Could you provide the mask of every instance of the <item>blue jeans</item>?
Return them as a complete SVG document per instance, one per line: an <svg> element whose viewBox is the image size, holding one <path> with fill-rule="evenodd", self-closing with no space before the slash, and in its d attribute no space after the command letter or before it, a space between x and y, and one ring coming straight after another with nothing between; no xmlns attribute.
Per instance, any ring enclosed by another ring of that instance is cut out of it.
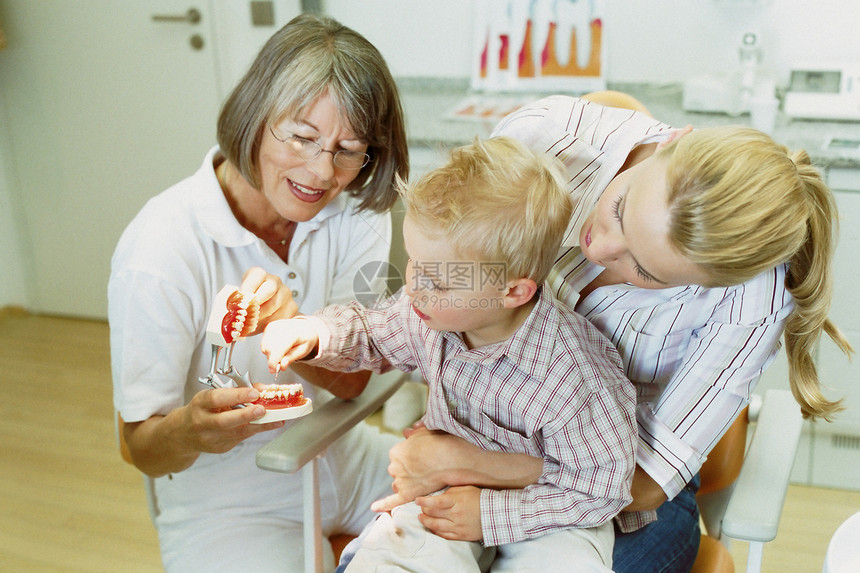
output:
<svg viewBox="0 0 860 573"><path fill-rule="evenodd" d="M619 573L689 573L695 560L700 540L699 513L695 498L701 482L697 474L693 479L674 499L663 504L657 511L658 520L637 531L630 533L621 533L617 528L613 553L613 571ZM344 550L336 573L343 573L355 554L372 524L369 524L358 538L354 539Z"/></svg>
<svg viewBox="0 0 860 573"><path fill-rule="evenodd" d="M674 499L663 504L657 511L658 520L637 531L630 533L621 533L616 526L616 536L613 554L613 570L618 573L688 573L692 567L696 557L700 540L699 515L695 497L700 482L698 474Z"/></svg>

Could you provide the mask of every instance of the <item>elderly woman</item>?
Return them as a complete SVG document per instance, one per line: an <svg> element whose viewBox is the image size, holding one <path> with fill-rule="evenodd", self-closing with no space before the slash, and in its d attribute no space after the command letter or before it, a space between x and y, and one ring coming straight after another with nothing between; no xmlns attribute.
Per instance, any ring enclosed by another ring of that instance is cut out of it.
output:
<svg viewBox="0 0 860 573"><path fill-rule="evenodd" d="M358 270L367 262L387 260L392 228L387 211L395 200L394 177L407 177L408 161L403 117L396 86L380 53L362 36L330 19L302 14L272 36L225 103L218 121L218 146L210 150L197 172L149 201L124 232L113 257L108 291L115 406L124 421L122 431L135 465L154 480L157 528L164 567L169 571L291 571L303 566L301 478L262 471L255 466L255 452L284 428L284 422L251 424L265 413L262 407L230 408L256 399L258 392L250 387L210 389L197 381L209 371L211 349L204 336L216 293L226 284L239 284L261 303L258 332L273 318L283 318L353 299L352 284ZM392 487L385 470L392 439L361 425L333 445L320 464L324 532L357 533L371 518L369 504ZM281 372L278 382L304 382L305 395L318 400L323 387L346 399L360 393L369 374L336 375L310 367ZM255 341L239 341L231 358L255 382L273 381Z"/></svg>

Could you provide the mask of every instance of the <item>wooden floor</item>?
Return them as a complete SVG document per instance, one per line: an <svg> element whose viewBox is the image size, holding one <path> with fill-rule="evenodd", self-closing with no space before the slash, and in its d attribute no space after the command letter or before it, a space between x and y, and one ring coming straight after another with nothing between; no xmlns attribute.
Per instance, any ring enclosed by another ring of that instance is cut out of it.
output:
<svg viewBox="0 0 860 573"><path fill-rule="evenodd" d="M108 328L104 322L36 316L0 308L0 396L4 397L0 407L0 569L4 572L144 572L161 570L155 533L148 516L139 472L122 461L116 448L110 378ZM860 509L860 493L791 485L778 538L765 548L764 571L775 573L819 573L829 539L840 523ZM733 549L740 573L744 570L746 547L737 543Z"/></svg>

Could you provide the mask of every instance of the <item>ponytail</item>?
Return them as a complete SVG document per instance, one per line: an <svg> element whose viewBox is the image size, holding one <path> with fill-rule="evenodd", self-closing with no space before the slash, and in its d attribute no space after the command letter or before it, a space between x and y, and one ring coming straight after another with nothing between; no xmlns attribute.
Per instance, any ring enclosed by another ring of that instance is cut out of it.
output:
<svg viewBox="0 0 860 573"><path fill-rule="evenodd" d="M792 159L811 206L807 223L807 238L802 246L789 261L786 287L797 305L786 322L784 337L789 366L789 377L793 394L800 405L805 418L823 418L829 421L832 415L842 409L841 400L831 402L822 394L813 357L815 349L823 330L844 353L850 355L853 351L849 343L835 325L827 318L832 292L832 256L835 245L834 236L838 225L836 207L832 193L812 165L807 154L801 151L793 154Z"/></svg>
<svg viewBox="0 0 860 573"><path fill-rule="evenodd" d="M723 127L696 130L669 143L658 153L668 160L667 176L668 198L672 217L670 240L678 252L701 267L711 278L710 287L740 284L779 264L788 263L786 287L796 303L787 320L784 333L791 388L805 418L823 418L827 420L842 408L839 401L830 401L822 393L814 361L815 350L823 331L849 356L853 351L847 340L827 317L832 295L832 260L837 222L837 211L833 195L804 151L793 154L760 131L741 127Z"/></svg>

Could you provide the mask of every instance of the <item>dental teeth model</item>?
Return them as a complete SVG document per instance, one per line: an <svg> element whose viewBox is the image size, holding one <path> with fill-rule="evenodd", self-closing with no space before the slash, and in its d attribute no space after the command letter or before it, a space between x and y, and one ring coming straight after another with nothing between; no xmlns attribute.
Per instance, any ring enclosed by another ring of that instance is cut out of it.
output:
<svg viewBox="0 0 860 573"><path fill-rule="evenodd" d="M252 403L262 405L267 409L271 410L285 408L300 406L306 403L307 401L303 394L303 388L301 384L274 384L268 385L259 384L255 385L260 394L260 398Z"/></svg>
<svg viewBox="0 0 860 573"><path fill-rule="evenodd" d="M255 303L252 294L246 294L236 289L228 298L225 304L227 311L222 320L221 329L221 333L227 343L235 342L239 338L247 335L255 330L259 314L259 305Z"/></svg>
<svg viewBox="0 0 860 573"><path fill-rule="evenodd" d="M279 421L301 417L313 411L312 401L303 395L303 388L301 384L272 384L268 385L254 384L261 396L251 404L265 406L266 414L261 418L250 423L260 424Z"/></svg>
<svg viewBox="0 0 860 573"><path fill-rule="evenodd" d="M253 293L242 292L238 287L227 285L216 294L206 329L206 339L211 345L211 364L206 376L199 378L199 382L214 388L240 386L256 388L261 396L251 404L265 406L266 412L263 417L250 423L261 424L301 417L313 411L312 401L304 397L302 384L253 384L248 373L239 372L232 363L232 352L238 340L253 333L258 327L260 308L259 303L255 301ZM249 404L234 406L241 409Z"/></svg>
<svg viewBox="0 0 860 573"><path fill-rule="evenodd" d="M215 298L206 331L208 341L213 345L226 346L234 343L240 338L249 335L256 329L259 317L259 305L254 299L253 293L244 293L234 286L228 285L220 290Z"/></svg>

